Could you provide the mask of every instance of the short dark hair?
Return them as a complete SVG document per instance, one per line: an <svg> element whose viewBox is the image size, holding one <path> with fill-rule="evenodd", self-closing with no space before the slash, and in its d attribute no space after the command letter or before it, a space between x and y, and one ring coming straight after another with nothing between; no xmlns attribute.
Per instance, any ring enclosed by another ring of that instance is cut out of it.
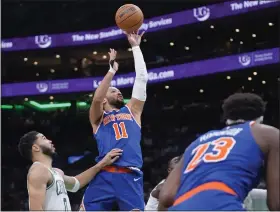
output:
<svg viewBox="0 0 280 212"><path fill-rule="evenodd" d="M37 135L40 133L36 131L30 131L22 136L18 145L18 149L21 155L25 158L29 160L33 159L32 158L32 147L34 143L37 139Z"/></svg>
<svg viewBox="0 0 280 212"><path fill-rule="evenodd" d="M228 119L235 120L242 119L246 121L254 120L258 118L259 117L264 115L266 103L263 101L261 97L255 94L251 93L235 93L227 98L224 102L222 106L223 112L223 117L226 121Z"/></svg>
<svg viewBox="0 0 280 212"><path fill-rule="evenodd" d="M172 160L176 158L177 158L176 163L177 164L180 160L182 156L182 155L174 157L168 161L168 167L172 166L171 165Z"/></svg>

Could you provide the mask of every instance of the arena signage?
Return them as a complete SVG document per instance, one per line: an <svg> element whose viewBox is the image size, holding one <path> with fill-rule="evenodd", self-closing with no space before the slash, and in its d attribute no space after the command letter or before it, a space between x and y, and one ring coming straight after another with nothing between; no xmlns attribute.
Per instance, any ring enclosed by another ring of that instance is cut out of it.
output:
<svg viewBox="0 0 280 212"><path fill-rule="evenodd" d="M274 0L254 0L244 1L236 0L213 5L205 6L184 11L156 17L150 19L146 19L141 27L141 29L151 32L191 24L224 17L236 15L266 8L280 6L280 1ZM124 36L121 30L115 26L101 30L67 33L46 35L41 35L19 38L3 39L1 43L2 51L13 51L37 49L42 49L58 47L75 46L98 43L123 38Z"/></svg>
<svg viewBox="0 0 280 212"><path fill-rule="evenodd" d="M269 49L229 56L199 61L177 65L164 67L148 70L149 76L149 83L156 83L166 81L191 77L235 70L241 70L247 68L260 66L268 64L280 63L279 52L280 48L272 48L274 49ZM81 92L92 91L97 88L103 77L96 77L92 78L71 79L47 81L22 83L2 84L2 97L8 97L28 95L39 95L61 93ZM116 74L112 82L112 86L121 88L126 87L132 87L135 79L135 71L130 73L121 75Z"/></svg>

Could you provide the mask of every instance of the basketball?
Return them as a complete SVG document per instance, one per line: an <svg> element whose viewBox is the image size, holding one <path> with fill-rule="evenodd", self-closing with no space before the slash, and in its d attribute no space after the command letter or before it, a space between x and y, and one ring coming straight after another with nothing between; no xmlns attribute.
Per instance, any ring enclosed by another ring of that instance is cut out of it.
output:
<svg viewBox="0 0 280 212"><path fill-rule="evenodd" d="M136 32L141 26L143 22L144 18L143 14L141 10L138 6L131 4L125 4L118 9L115 16L115 20L118 27L124 31L125 31L128 33Z"/></svg>

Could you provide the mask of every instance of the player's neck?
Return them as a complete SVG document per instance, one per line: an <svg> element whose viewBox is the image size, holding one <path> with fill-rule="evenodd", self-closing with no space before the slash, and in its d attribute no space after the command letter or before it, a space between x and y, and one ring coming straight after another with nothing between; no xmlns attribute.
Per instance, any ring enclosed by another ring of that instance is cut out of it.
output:
<svg viewBox="0 0 280 212"><path fill-rule="evenodd" d="M114 110L119 110L119 109L113 106L109 105L105 105L104 109L106 113L107 112L110 112Z"/></svg>
<svg viewBox="0 0 280 212"><path fill-rule="evenodd" d="M49 168L52 168L52 158L50 156L44 155L36 155L38 156L34 156L32 161L35 162L39 162L43 164Z"/></svg>

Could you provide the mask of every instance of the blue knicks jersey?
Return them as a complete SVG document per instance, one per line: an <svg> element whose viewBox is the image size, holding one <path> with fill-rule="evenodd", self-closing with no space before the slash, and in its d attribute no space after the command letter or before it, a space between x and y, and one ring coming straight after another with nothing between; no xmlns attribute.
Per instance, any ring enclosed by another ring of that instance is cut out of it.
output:
<svg viewBox="0 0 280 212"><path fill-rule="evenodd" d="M235 191L239 199L243 202L249 192L259 183L260 177L260 170L263 164L264 155L252 136L250 122L227 127L221 130L216 130L210 131L196 139L186 150L184 154L184 164L181 177L180 187L176 195L176 199L185 193L198 186L208 182L222 182Z"/></svg>
<svg viewBox="0 0 280 212"><path fill-rule="evenodd" d="M109 152L116 147L123 150L122 156L113 164L122 167L136 167L140 169L143 163L142 159L142 155L140 143L141 139L141 128L136 122L130 110L126 105L119 110L114 110L110 112L104 112L102 120L94 136L96 138L98 147L99 155L96 159L97 163Z"/></svg>

